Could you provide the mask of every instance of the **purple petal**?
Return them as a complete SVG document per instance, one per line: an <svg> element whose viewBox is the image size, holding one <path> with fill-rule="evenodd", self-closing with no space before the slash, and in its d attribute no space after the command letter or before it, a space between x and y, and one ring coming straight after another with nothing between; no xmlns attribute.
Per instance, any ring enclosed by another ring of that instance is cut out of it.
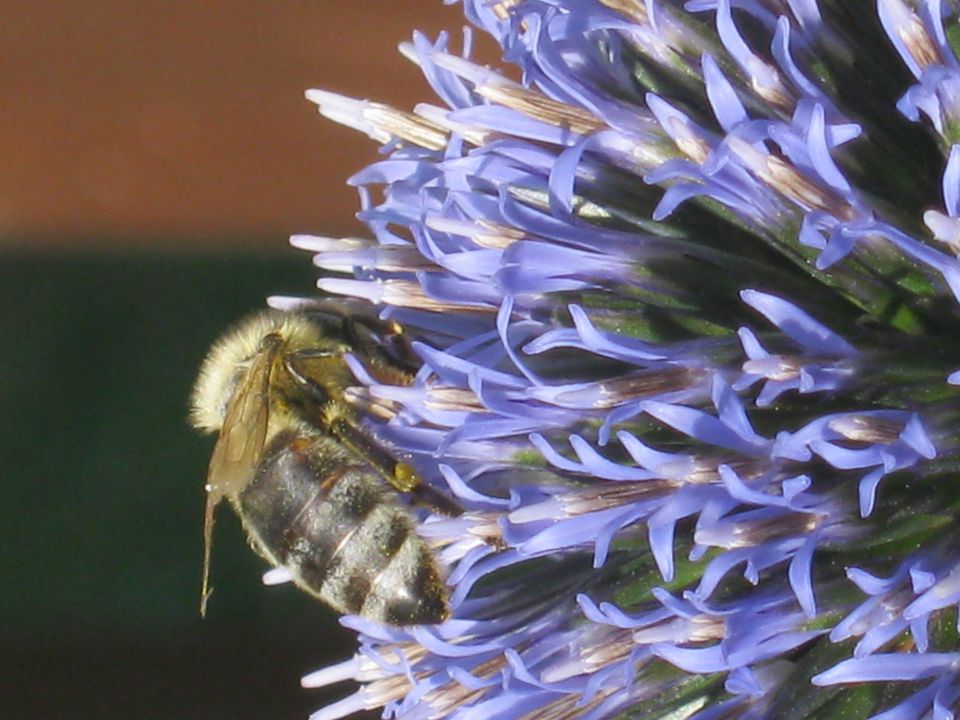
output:
<svg viewBox="0 0 960 720"><path fill-rule="evenodd" d="M811 619L816 616L816 606L811 575L813 553L817 545L818 537L816 533L810 536L796 553L790 563L788 573L789 581L798 601L806 616Z"/></svg>
<svg viewBox="0 0 960 720"><path fill-rule="evenodd" d="M713 58L709 55L704 55L701 60L704 81L708 98L715 117L723 130L729 132L749 119L745 109L736 94L732 86L720 70Z"/></svg>
<svg viewBox="0 0 960 720"><path fill-rule="evenodd" d="M926 653L922 654L892 653L845 660L828 670L815 676L811 680L815 685L824 686L846 683L904 681L911 681L936 676L945 671L956 670L960 661L960 653Z"/></svg>
<svg viewBox="0 0 960 720"><path fill-rule="evenodd" d="M851 192L851 187L831 157L826 137L824 113L823 107L818 104L814 106L810 123L807 129L806 138L808 152L814 168L817 172L830 186L846 195Z"/></svg>
<svg viewBox="0 0 960 720"><path fill-rule="evenodd" d="M744 290L740 292L743 301L763 315L809 353L843 357L852 357L858 354L856 350L840 336L834 333L794 305L776 296L754 290Z"/></svg>
<svg viewBox="0 0 960 720"><path fill-rule="evenodd" d="M952 145L943 175L942 185L945 208L950 217L960 217L960 145Z"/></svg>

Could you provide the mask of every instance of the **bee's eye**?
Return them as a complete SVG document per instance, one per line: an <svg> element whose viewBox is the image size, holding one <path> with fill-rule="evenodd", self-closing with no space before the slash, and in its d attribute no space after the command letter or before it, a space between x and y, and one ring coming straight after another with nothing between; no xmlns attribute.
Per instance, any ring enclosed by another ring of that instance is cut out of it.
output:
<svg viewBox="0 0 960 720"><path fill-rule="evenodd" d="M263 336L260 343L259 350L262 351L278 347L281 344L282 340L281 336L276 331Z"/></svg>

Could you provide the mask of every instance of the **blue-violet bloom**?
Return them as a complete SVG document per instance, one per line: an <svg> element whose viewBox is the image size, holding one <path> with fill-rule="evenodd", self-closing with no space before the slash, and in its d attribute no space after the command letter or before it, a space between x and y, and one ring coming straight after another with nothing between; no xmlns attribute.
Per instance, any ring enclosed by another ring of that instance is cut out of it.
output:
<svg viewBox="0 0 960 720"><path fill-rule="evenodd" d="M293 244L314 253L322 293L358 298L404 328L423 367L407 387L378 383L354 360L353 402L378 409L377 433L465 511L455 518L424 509L421 530L446 568L453 617L439 626L396 628L346 616L361 642L356 657L305 677L307 687L354 679L360 689L314 716L329 720L370 708L395 718L671 718L948 720L960 709L960 454L960 76L958 4L938 0L462 0L467 21L500 44L504 69L471 62L471 31L461 43L415 35L400 51L419 66L438 99L406 111L319 91L307 92L323 114L381 142L382 158L353 177L371 239L295 236ZM273 297L272 304L289 310L310 300Z"/></svg>

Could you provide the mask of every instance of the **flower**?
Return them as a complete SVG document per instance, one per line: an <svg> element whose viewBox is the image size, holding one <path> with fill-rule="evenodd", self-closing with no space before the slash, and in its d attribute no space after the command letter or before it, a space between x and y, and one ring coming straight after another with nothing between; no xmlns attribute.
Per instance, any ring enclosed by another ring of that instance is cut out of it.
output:
<svg viewBox="0 0 960 720"><path fill-rule="evenodd" d="M354 127L383 145L383 158L353 177L372 240L296 236L293 244L314 253L323 293L361 298L404 327L424 365L412 385L384 385L354 361L353 400L390 409L379 433L465 511L458 517L426 512L421 529L447 569L453 617L438 626L395 628L348 616L361 641L357 656L304 678L307 687L354 679L360 690L314 715L325 720L376 707L395 718L685 718L954 718L960 699L957 429L960 425L960 261L960 74L956 6L935 0L878 0L876 6L832 0L689 0L463 0L466 18L499 42L508 71L472 63L469 31L458 54L445 34L433 42L418 34L400 50L419 65L440 101L408 112L315 90L307 94L326 116ZM275 307L296 308L302 299L273 298Z"/></svg>

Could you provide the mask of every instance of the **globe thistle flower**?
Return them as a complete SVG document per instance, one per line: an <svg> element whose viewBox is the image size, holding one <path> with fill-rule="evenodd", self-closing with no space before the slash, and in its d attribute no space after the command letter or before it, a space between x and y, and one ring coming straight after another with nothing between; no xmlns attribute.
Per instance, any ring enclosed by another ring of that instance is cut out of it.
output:
<svg viewBox="0 0 960 720"><path fill-rule="evenodd" d="M414 463L425 482L456 500L465 513L454 517L425 511L421 530L447 569L453 618L438 626L395 628L348 616L361 641L357 656L304 678L307 687L354 679L360 689L314 716L326 720L373 708L397 718L758 718L954 718L960 693L957 429L960 370L960 74L956 5L938 0L878 0L876 5L835 0L501 0L463 0L467 20L500 43L506 70L472 63L470 32L457 53L445 34L434 41L418 34L400 50L420 68L439 100L406 111L317 91L307 93L324 115L358 129L382 145L382 159L355 175L370 239L296 236L292 243L315 254L321 292L360 299L404 327L423 368L407 387L380 383L355 362L352 401L380 418L377 433ZM310 301L274 297L273 305L290 309Z"/></svg>

